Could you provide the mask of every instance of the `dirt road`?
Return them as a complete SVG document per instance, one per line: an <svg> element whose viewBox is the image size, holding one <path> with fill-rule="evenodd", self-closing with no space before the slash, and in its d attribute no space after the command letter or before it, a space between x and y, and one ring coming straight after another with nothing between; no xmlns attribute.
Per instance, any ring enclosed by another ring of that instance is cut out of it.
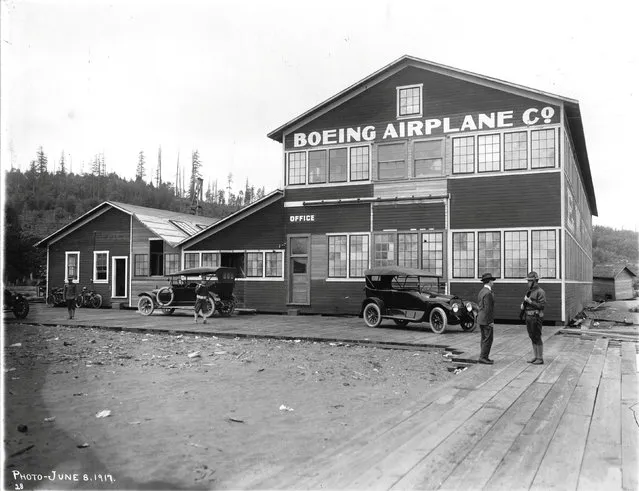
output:
<svg viewBox="0 0 639 491"><path fill-rule="evenodd" d="M434 384L454 376L440 351L389 350L336 343L236 339L107 331L87 328L29 326L16 324L5 326L5 488L12 489L220 489L250 487L252 483L276 470L289 469L293 476L297 466L321 452L328 451L393 413L408 409ZM111 411L109 417L95 417L103 410Z"/></svg>

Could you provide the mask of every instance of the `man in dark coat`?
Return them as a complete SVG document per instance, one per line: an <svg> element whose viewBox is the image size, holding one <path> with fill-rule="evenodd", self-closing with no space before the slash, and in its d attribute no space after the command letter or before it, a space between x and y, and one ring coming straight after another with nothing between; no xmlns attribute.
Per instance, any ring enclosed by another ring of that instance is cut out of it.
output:
<svg viewBox="0 0 639 491"><path fill-rule="evenodd" d="M532 343L533 351L533 358L527 362L537 365L544 363L543 358L542 323L543 323L544 311L546 304L546 296L544 290L538 286L539 276L535 271L531 271L527 276L528 286L528 290L521 305L521 309L524 313L528 333Z"/></svg>
<svg viewBox="0 0 639 491"><path fill-rule="evenodd" d="M69 319L73 319L75 314L76 307L77 287L73 280L73 276L68 276L68 283L64 285L63 293L65 302L66 302L69 316Z"/></svg>
<svg viewBox="0 0 639 491"><path fill-rule="evenodd" d="M492 291L492 287L496 278L490 273L484 273L481 280L484 285L478 295L478 301L479 311L477 320L480 327L481 333L480 352L479 363L484 364L493 364L493 360L490 359L489 356L493 341L494 317L494 295Z"/></svg>
<svg viewBox="0 0 639 491"><path fill-rule="evenodd" d="M196 295L196 298L194 310L195 323L197 323L198 315L199 313L203 319L203 323L206 324L207 320L205 312L208 312L209 305L207 304L209 293L208 287L206 283L206 275L201 275L201 282L197 286L195 291Z"/></svg>

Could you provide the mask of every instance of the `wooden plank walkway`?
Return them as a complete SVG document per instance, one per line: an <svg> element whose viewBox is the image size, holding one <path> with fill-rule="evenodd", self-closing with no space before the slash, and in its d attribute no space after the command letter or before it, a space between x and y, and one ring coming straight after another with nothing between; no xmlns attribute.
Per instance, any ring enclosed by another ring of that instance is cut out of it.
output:
<svg viewBox="0 0 639 491"><path fill-rule="evenodd" d="M238 476L236 489L363 489L612 490L639 490L639 382L637 370L638 343L622 339L585 337L557 334L559 328L544 327L545 365L526 364L531 348L524 326L497 325L492 353L495 365L474 365L419 398L388 412L381 420L371 421L370 427L349 439L336 444L296 468L274 469L271 474L255 473L255 479ZM424 329L400 329L386 325L378 329L367 329L358 318L258 316L215 319L205 326L191 324L188 316L141 316L129 311L78 311L78 320L64 321L64 309L36 309L27 322L45 324L64 324L235 336L256 336L386 343L412 347L439 346L450 350L458 360L476 360L479 349L479 332L465 333L457 329L438 336Z"/></svg>

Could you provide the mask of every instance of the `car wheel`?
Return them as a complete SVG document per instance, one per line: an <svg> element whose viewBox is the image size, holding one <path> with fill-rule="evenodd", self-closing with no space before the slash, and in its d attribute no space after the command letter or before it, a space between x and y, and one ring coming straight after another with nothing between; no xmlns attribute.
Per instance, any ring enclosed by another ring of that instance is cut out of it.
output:
<svg viewBox="0 0 639 491"><path fill-rule="evenodd" d="M214 314L215 310L215 304L213 300L209 297L206 302L207 309L206 312L201 312L203 313L205 318L211 317Z"/></svg>
<svg viewBox="0 0 639 491"><path fill-rule="evenodd" d="M27 300L20 300L14 305L13 310L14 316L19 319L23 319L26 318L29 312L29 305Z"/></svg>
<svg viewBox="0 0 639 491"><path fill-rule="evenodd" d="M443 333L447 326L447 318L445 313L442 308L436 307L432 309L429 317L429 321L431 329L434 333L439 334Z"/></svg>
<svg viewBox="0 0 639 491"><path fill-rule="evenodd" d="M161 306L168 306L173 302L174 298L174 292L172 288L165 286L160 289L157 293L156 297L157 299L157 303Z"/></svg>
<svg viewBox="0 0 639 491"><path fill-rule="evenodd" d="M378 327L381 323L382 319L381 310L379 306L375 303L370 303L365 306L363 313L363 317L365 322L368 327L374 328Z"/></svg>
<svg viewBox="0 0 639 491"><path fill-rule="evenodd" d="M152 299L148 296L141 296L138 302L138 311L143 315L148 316L152 314L154 310L154 304Z"/></svg>
<svg viewBox="0 0 639 491"><path fill-rule="evenodd" d="M102 305L102 297L100 294L96 294L92 297L91 302L92 309L93 308L99 309Z"/></svg>
<svg viewBox="0 0 639 491"><path fill-rule="evenodd" d="M403 327L407 326L409 322L408 320L400 319L393 319L396 325Z"/></svg>
<svg viewBox="0 0 639 491"><path fill-rule="evenodd" d="M163 308L162 311L163 314L166 315L172 315L174 313L175 309L176 308Z"/></svg>
<svg viewBox="0 0 639 491"><path fill-rule="evenodd" d="M222 301L219 310L220 315L227 317L231 316L233 313L235 309L235 303L232 299L228 301Z"/></svg>
<svg viewBox="0 0 639 491"><path fill-rule="evenodd" d="M461 326L464 331L471 332L475 329L477 325L476 318L475 319L474 315L472 319L465 319L461 322Z"/></svg>

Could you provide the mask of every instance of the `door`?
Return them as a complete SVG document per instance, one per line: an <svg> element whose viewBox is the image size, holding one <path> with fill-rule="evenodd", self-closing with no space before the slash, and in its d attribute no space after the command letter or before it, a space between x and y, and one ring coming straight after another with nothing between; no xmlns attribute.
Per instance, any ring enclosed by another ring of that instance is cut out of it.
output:
<svg viewBox="0 0 639 491"><path fill-rule="evenodd" d="M112 298L128 298L128 279L127 275L128 267L127 268L128 259L125 255L120 257L114 256L112 259Z"/></svg>
<svg viewBox="0 0 639 491"><path fill-rule="evenodd" d="M310 304L309 244L310 241L309 236L289 236L289 303L296 304L306 305Z"/></svg>

